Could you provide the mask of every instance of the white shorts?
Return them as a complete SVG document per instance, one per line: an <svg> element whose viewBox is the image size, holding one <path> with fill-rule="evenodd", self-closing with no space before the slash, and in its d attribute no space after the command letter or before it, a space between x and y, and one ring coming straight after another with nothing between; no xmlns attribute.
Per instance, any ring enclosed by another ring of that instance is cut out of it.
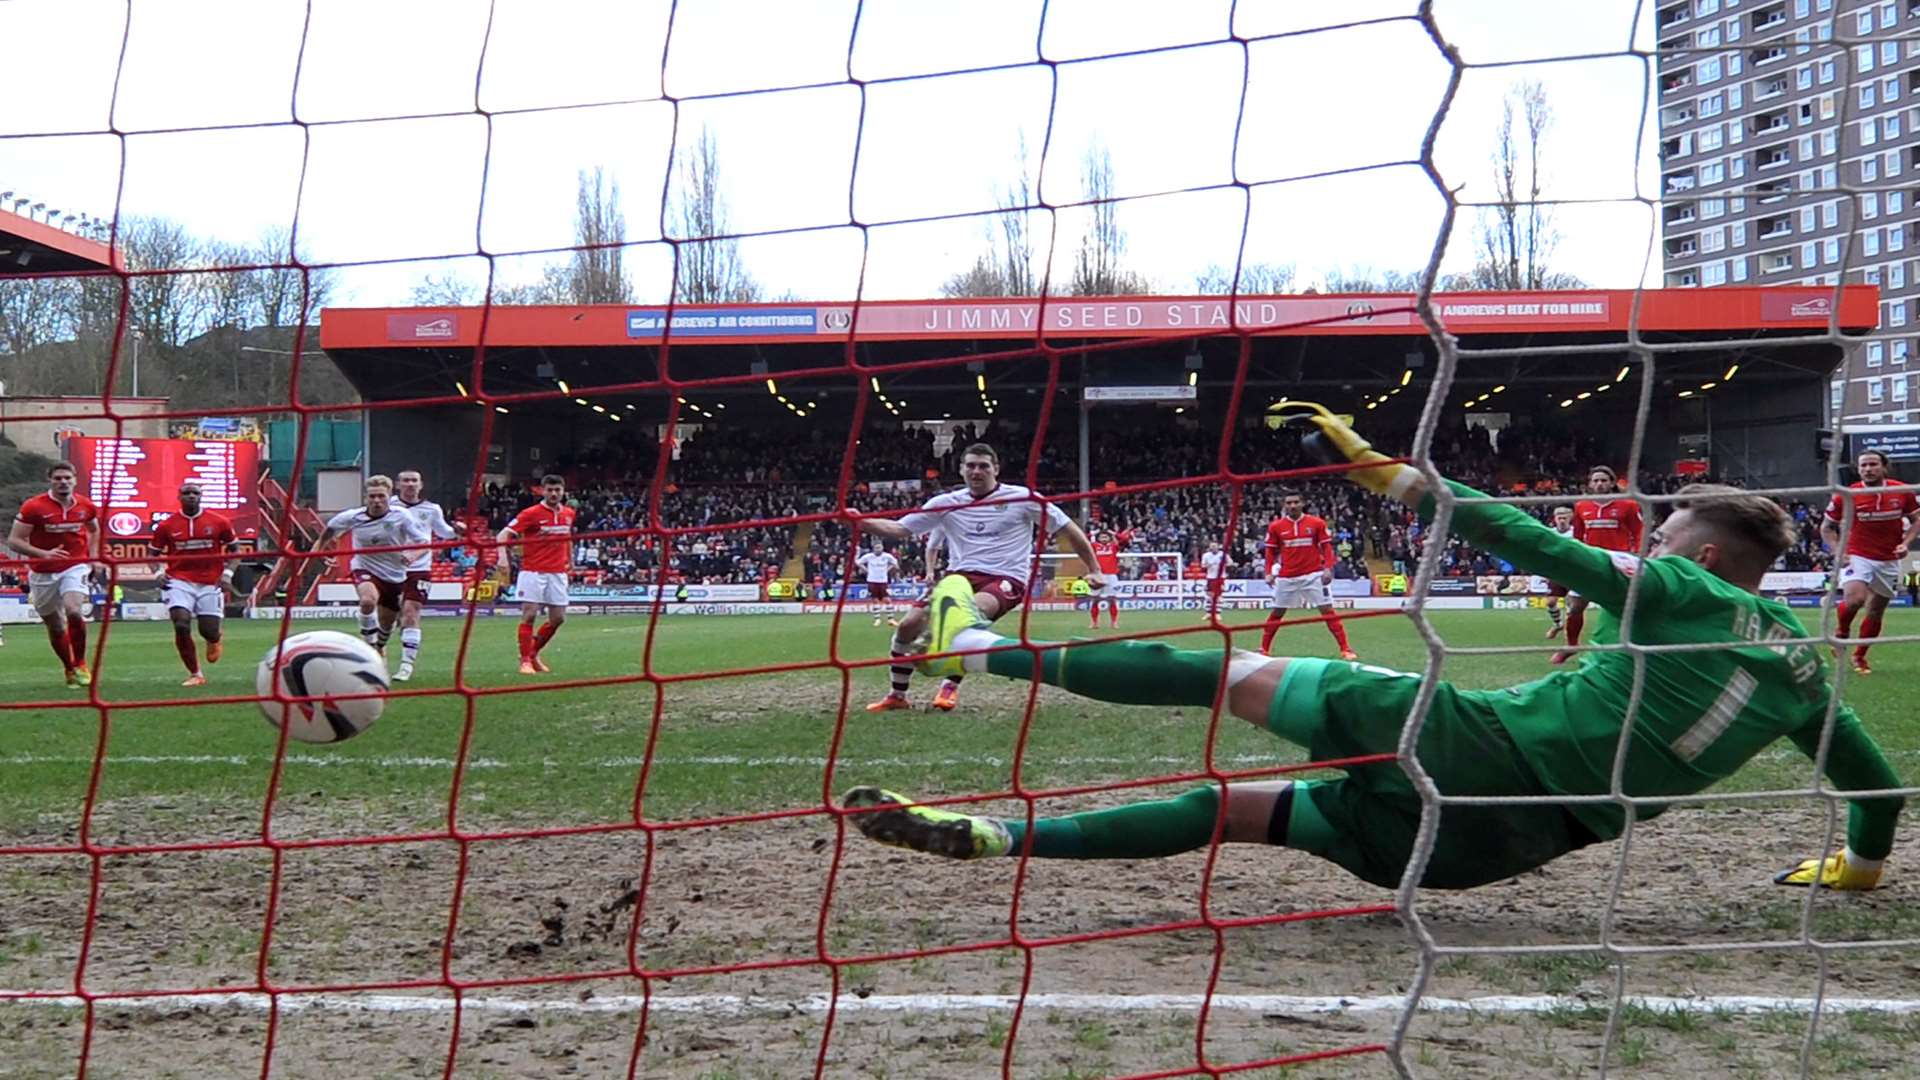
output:
<svg viewBox="0 0 1920 1080"><path fill-rule="evenodd" d="M178 608L184 609L197 616L220 618L224 616L226 593L218 584L208 585L184 581L177 578L169 578L164 593L164 603L169 609Z"/></svg>
<svg viewBox="0 0 1920 1080"><path fill-rule="evenodd" d="M569 604L569 575L565 573L522 571L518 573L515 585L515 602L559 606L564 607Z"/></svg>
<svg viewBox="0 0 1920 1080"><path fill-rule="evenodd" d="M1892 598L1901 587L1900 563L1896 560L1875 560L1856 555L1849 555L1847 562L1840 575L1842 585L1854 581L1860 581L1866 584L1871 591L1883 597Z"/></svg>
<svg viewBox="0 0 1920 1080"><path fill-rule="evenodd" d="M1297 577L1281 577L1274 580L1271 607L1276 609L1317 608L1330 605L1330 600L1326 584L1320 571Z"/></svg>
<svg viewBox="0 0 1920 1080"><path fill-rule="evenodd" d="M56 574L29 572L29 604L43 618L63 609L62 596L69 593L77 593L85 597L91 595L90 580L91 565L83 563L69 568Z"/></svg>

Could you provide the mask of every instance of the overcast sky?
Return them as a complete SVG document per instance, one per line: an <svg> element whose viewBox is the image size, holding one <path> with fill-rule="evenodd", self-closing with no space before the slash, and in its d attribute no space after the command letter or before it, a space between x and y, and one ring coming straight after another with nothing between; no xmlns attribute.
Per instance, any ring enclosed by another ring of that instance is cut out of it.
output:
<svg viewBox="0 0 1920 1080"><path fill-rule="evenodd" d="M547 257L510 254L570 244L577 171L601 165L620 182L630 241L658 240L669 151L709 127L716 136L735 231L814 230L745 240L741 255L770 293L826 300L854 297L865 252L865 298L929 297L985 245L981 219L903 225L902 220L990 210L1025 141L1049 202L1081 198L1080 162L1090 145L1109 149L1122 196L1230 185L1123 203L1129 265L1164 292L1186 291L1208 263L1231 265L1245 229L1248 261L1295 264L1304 285L1331 267L1418 268L1439 236L1443 199L1413 161L1447 83L1449 64L1411 15L1415 0L1129 2L1052 0L1042 27L1039 0L866 0L819 0L682 0L671 28L666 0L495 0L461 0L312 0L236 0L133 0L56 0L0 3L0 40L13 43L0 115L0 186L74 212L154 215L175 218L206 237L241 243L296 222L309 257L324 261L420 260L343 271L340 302L398 304L425 273L484 278L488 250L503 284L534 280ZM1435 20L1468 67L1435 149L1442 176L1466 200L1490 198L1489 155L1502 97L1517 79L1541 80L1555 110L1545 185L1552 198L1609 201L1559 210L1557 266L1600 286L1631 287L1646 277L1656 165L1643 117L1650 67L1625 50L1651 47L1651 4L1639 22L1627 0L1550 6L1527 0L1436 0ZM657 242L630 250L628 264L643 303L666 299L668 250ZM1447 252L1449 270L1471 265L1474 215L1464 213ZM1064 266L1086 220L1083 211L1059 212L1055 233ZM1382 167L1315 180L1288 178L1367 166ZM1396 20L1333 30L1333 21Z"/></svg>

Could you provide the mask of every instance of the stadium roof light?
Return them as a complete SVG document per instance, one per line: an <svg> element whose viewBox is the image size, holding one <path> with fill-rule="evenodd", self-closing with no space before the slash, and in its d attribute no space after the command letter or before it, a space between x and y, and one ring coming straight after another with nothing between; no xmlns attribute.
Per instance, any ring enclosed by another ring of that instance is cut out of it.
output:
<svg viewBox="0 0 1920 1080"><path fill-rule="evenodd" d="M1627 378L1630 372L1630 365L1623 365L1616 374L1615 383L1623 382Z"/></svg>
<svg viewBox="0 0 1920 1080"><path fill-rule="evenodd" d="M676 399L679 404L684 405L688 404L688 400L682 396Z"/></svg>
<svg viewBox="0 0 1920 1080"><path fill-rule="evenodd" d="M1573 403L1573 399L1564 399L1558 404L1562 408L1569 408Z"/></svg>
<svg viewBox="0 0 1920 1080"><path fill-rule="evenodd" d="M595 404L590 407L597 413L606 413L607 411L605 407L601 405Z"/></svg>
<svg viewBox="0 0 1920 1080"><path fill-rule="evenodd" d="M1679 392L1678 397L1683 398L1687 398L1693 395L1694 391L1690 390L1684 390Z"/></svg>
<svg viewBox="0 0 1920 1080"><path fill-rule="evenodd" d="M1413 375L1413 369L1409 368L1404 370L1401 378L1399 384L1402 387L1408 386Z"/></svg>
<svg viewBox="0 0 1920 1080"><path fill-rule="evenodd" d="M628 411L636 411L636 406L632 403L627 403L624 408Z"/></svg>
<svg viewBox="0 0 1920 1080"><path fill-rule="evenodd" d="M726 409L727 405L723 402L717 402L715 407L722 410Z"/></svg>
<svg viewBox="0 0 1920 1080"><path fill-rule="evenodd" d="M1506 388L1506 384L1499 384L1494 387L1490 393L1495 394L1503 392Z"/></svg>
<svg viewBox="0 0 1920 1080"><path fill-rule="evenodd" d="M455 385L460 396L465 397L469 396L468 390L462 381L455 379Z"/></svg>
<svg viewBox="0 0 1920 1080"><path fill-rule="evenodd" d="M1198 371L1188 371L1188 386L1192 387L1197 386ZM1184 410L1176 410L1180 411Z"/></svg>
<svg viewBox="0 0 1920 1080"><path fill-rule="evenodd" d="M767 388L770 394L778 395L777 385L774 379L768 378L766 381Z"/></svg>
<svg viewBox="0 0 1920 1080"><path fill-rule="evenodd" d="M589 405L589 402L583 398L577 397L573 399L575 403L584 406Z"/></svg>
<svg viewBox="0 0 1920 1080"><path fill-rule="evenodd" d="M1712 381L1701 383L1699 389L1703 390L1709 390L1717 386L1719 382Z"/></svg>
<svg viewBox="0 0 1920 1080"><path fill-rule="evenodd" d="M614 422L621 422L624 418L617 413L609 413L608 418Z"/></svg>
<svg viewBox="0 0 1920 1080"><path fill-rule="evenodd" d="M495 406L495 412L502 414L509 414L509 408L502 406Z"/></svg>
<svg viewBox="0 0 1920 1080"><path fill-rule="evenodd" d="M1576 394L1576 400L1585 400L1591 397L1593 393L1584 391Z"/></svg>
<svg viewBox="0 0 1920 1080"><path fill-rule="evenodd" d="M1370 402L1366 405L1366 409L1370 411L1376 409L1378 405L1378 402Z"/></svg>
<svg viewBox="0 0 1920 1080"><path fill-rule="evenodd" d="M1475 399L1475 403L1487 401L1491 395L1490 393L1484 393Z"/></svg>
<svg viewBox="0 0 1920 1080"><path fill-rule="evenodd" d="M1737 362L1730 365L1723 374L1721 381L1730 381L1738 372L1740 366Z"/></svg>
<svg viewBox="0 0 1920 1080"><path fill-rule="evenodd" d="M562 379L557 381L557 385L563 394L570 394L571 390L569 385L566 380Z"/></svg>
<svg viewBox="0 0 1920 1080"><path fill-rule="evenodd" d="M976 385L978 389L984 393L986 386L986 381L984 373L976 374Z"/></svg>
<svg viewBox="0 0 1920 1080"><path fill-rule="evenodd" d="M876 392L880 392L880 385L876 376L870 376L870 385L872 390Z"/></svg>

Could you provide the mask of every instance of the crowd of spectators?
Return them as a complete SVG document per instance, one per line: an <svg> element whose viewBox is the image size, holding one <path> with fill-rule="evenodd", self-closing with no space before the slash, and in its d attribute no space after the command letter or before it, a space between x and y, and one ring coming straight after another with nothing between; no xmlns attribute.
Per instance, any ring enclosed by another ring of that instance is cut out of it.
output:
<svg viewBox="0 0 1920 1080"><path fill-rule="evenodd" d="M1132 493L1128 486L1215 475L1222 434L1184 417L1142 412L1139 420L1103 420L1090 431L1091 530L1130 531L1132 551L1176 553L1193 566L1211 541L1226 543L1233 577L1257 577L1264 571L1262 540L1286 490L1299 490L1311 511L1327 520L1337 556L1337 577L1362 577L1375 569L1411 574L1424 550L1426 532L1411 511L1335 478L1275 479L1268 474L1309 467L1297 430L1250 422L1232 432L1227 458L1241 482L1236 512L1232 485L1214 479ZM674 447L660 499L661 521L671 532L665 547L669 580L709 583L760 582L786 572L803 527L809 535L798 569L807 581L831 589L846 575L856 538L846 521L834 517L845 440L823 431L736 428L709 424ZM941 444L930 430L871 426L858 443L847 505L858 512L907 510L956 482L959 453L982 437L1000 449L1005 480L1023 482L1034 433L1016 422L997 421L987 433L962 428ZM1591 437L1564 431L1456 429L1436 438L1433 457L1445 474L1481 489L1511 494L1581 496L1588 466L1607 457ZM561 464L586 534L646 530L659 447L640 440L610 443ZM643 533L582 540L575 561L591 579L612 584L653 581L662 549L659 536ZM1079 489L1078 421L1068 413L1041 443L1037 478L1044 493ZM1819 540L1819 507L1792 503L1801 542L1781 560L1782 570L1825 570L1832 562ZM1451 537L1439 559L1442 574L1468 577L1512 571L1500 560ZM487 486L480 508L494 530L540 496L532 486ZM1638 490L1658 495L1713 476L1641 474ZM918 542L890 546L908 577L925 574L927 554ZM1123 561L1123 574L1164 573L1137 558ZM811 524L738 525L743 522L791 519L820 514ZM1552 503L1529 507L1545 520ZM1401 454L1388 435L1381 450Z"/></svg>

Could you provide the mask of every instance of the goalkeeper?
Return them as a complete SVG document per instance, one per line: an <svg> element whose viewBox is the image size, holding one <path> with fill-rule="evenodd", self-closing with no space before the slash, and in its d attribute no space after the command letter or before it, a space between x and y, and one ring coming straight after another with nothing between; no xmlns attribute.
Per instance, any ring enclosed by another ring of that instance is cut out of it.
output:
<svg viewBox="0 0 1920 1080"><path fill-rule="evenodd" d="M1529 515L1450 482L1458 497L1452 530L1475 545L1584 594L1602 611L1594 642L1617 643L1630 582L1639 577L1631 641L1645 645L1725 643L1726 649L1646 653L1643 694L1628 731L1623 792L1632 797L1685 797L1724 779L1782 735L1810 757L1817 753L1831 698L1824 659L1788 607L1756 593L1764 571L1792 539L1791 523L1776 503L1729 488L1697 484L1683 490L1644 562L1564 538ZM1347 766L1338 780L1238 782L1200 787L1175 798L1037 820L995 820L922 805L876 787L855 787L843 800L860 831L881 842L953 857L1158 858L1208 846L1219 822L1222 841L1282 845L1319 856L1378 886L1397 886L1413 851L1423 803L1399 762ZM981 671L1050 683L1101 701L1148 705L1211 705L1222 691L1227 710L1329 760L1395 753L1421 677L1344 661L1269 658L1237 650L1182 650L1157 642L1109 642L1046 647L1037 653L986 628L963 581L948 577L931 595L932 652L998 650L921 661L927 672ZM1634 658L1623 649L1587 652L1579 668L1497 691L1438 686L1414 753L1445 796L1543 796L1607 795L1633 682ZM1430 888L1469 888L1508 878L1624 831L1625 808L1614 802L1446 805L1421 884ZM1853 799L1845 850L1780 872L1778 883L1865 890L1877 886L1903 801L1895 795ZM1419 470L1389 461L1325 409L1308 405L1319 432L1307 438L1358 466L1348 478L1432 517L1435 503ZM1901 787L1900 780L1850 708L1838 708L1826 770L1839 790L1874 791ZM1642 820L1663 812L1665 803L1638 808Z"/></svg>

